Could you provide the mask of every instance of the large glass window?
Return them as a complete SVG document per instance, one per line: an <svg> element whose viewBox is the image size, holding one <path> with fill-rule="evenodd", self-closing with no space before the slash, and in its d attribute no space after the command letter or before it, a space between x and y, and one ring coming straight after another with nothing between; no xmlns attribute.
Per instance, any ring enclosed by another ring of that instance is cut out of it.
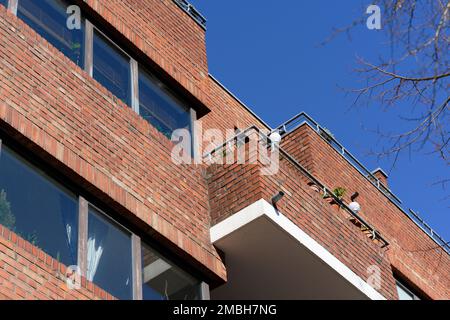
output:
<svg viewBox="0 0 450 320"><path fill-rule="evenodd" d="M197 300L201 299L200 294L200 285L199 281L161 257L147 245L142 242L142 264L143 300Z"/></svg>
<svg viewBox="0 0 450 320"><path fill-rule="evenodd" d="M61 0L19 0L17 15L43 37L83 69L84 67L84 44L85 38L84 33L85 29L83 21L80 21L80 28L69 29L67 25L68 18L67 9L72 3Z"/></svg>
<svg viewBox="0 0 450 320"><path fill-rule="evenodd" d="M91 281L117 298L122 299L129 300L133 298L132 293L133 284L132 275L131 234L91 207L89 210L88 225L87 258L87 280Z"/></svg>
<svg viewBox="0 0 450 320"><path fill-rule="evenodd" d="M168 91L160 82L148 73L143 70L139 70L139 114L167 137L170 139L174 130L183 128L190 129L191 123L191 119L189 109L185 106L172 95Z"/></svg>
<svg viewBox="0 0 450 320"><path fill-rule="evenodd" d="M123 52L116 46L99 32L96 29L94 33L93 56L93 77L117 97L130 106L131 106L131 76L130 57Z"/></svg>
<svg viewBox="0 0 450 320"><path fill-rule="evenodd" d="M29 164L3 145L0 151L0 223L66 265L77 265L78 217L78 202L76 197L44 174Z"/></svg>

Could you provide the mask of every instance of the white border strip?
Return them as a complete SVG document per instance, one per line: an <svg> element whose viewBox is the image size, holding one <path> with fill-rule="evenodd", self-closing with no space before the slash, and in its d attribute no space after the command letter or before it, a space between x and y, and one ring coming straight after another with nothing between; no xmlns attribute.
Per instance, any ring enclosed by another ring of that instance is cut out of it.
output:
<svg viewBox="0 0 450 320"><path fill-rule="evenodd" d="M357 275L322 246L281 213L277 212L273 206L263 199L261 199L247 207L211 228L210 232L212 244L228 236L233 232L243 227L247 224L260 217L265 216L286 232L304 246L312 253L333 269L349 282L353 285L369 298L373 300L385 300L387 299Z"/></svg>

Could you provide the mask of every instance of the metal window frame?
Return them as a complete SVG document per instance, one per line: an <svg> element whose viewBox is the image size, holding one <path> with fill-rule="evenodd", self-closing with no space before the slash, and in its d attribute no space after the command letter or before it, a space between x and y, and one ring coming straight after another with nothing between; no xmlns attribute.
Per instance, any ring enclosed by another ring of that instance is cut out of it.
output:
<svg viewBox="0 0 450 320"><path fill-rule="evenodd" d="M88 201L81 196L79 196L79 213L78 220L79 218L78 227L78 255L77 264L80 269L81 275L87 278L87 248L88 226L88 215L89 205Z"/></svg>
<svg viewBox="0 0 450 320"><path fill-rule="evenodd" d="M94 79L93 74L94 63L93 59L94 37L96 31L129 59L130 71L129 75L130 79L131 101L129 107L138 114L140 115L139 88L139 74L141 70L140 65L136 59L127 52L104 32L93 24L89 19L84 18L85 27L84 70L90 77ZM200 156L199 154L198 147L194 147L198 144L196 137L195 122L197 118L196 110L189 106L182 104L187 108L191 116L191 133L192 137L191 141L193 152L193 158ZM7 2L8 8L14 15L17 15L18 2L19 0L10 0ZM149 73L150 76L155 78L158 81L162 81L146 68L142 68L142 71ZM177 95L173 95L176 100L180 100ZM166 93L172 95L171 91Z"/></svg>
<svg viewBox="0 0 450 320"><path fill-rule="evenodd" d="M142 244L141 242L141 238L136 235L137 234L132 233L132 268L133 290L133 300L143 300L143 292L142 269L142 259L141 248Z"/></svg>
<svg viewBox="0 0 450 320"><path fill-rule="evenodd" d="M186 109L190 116L191 149L191 157L194 159L198 159L198 161L201 161L201 153L196 146L198 142L197 137L198 137L196 128L197 112L194 108L191 107L183 101L184 99L180 98L161 80L155 75L146 68L144 67L139 67L139 63L132 58L132 62L135 66L132 65L132 78L134 85L134 103L132 108L140 115L140 101L139 94L140 90L139 85L139 74L143 73L150 78L150 81L158 82L163 86L160 89L163 94L165 94L175 101L181 108ZM132 90L133 93L133 87Z"/></svg>

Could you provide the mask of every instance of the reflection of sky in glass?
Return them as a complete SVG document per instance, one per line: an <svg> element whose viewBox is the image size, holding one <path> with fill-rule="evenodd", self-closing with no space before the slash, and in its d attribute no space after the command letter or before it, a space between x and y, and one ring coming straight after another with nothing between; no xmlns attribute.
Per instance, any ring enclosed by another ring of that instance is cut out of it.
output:
<svg viewBox="0 0 450 320"><path fill-rule="evenodd" d="M66 12L68 5L65 1L57 0L19 0L17 16L31 27L44 38L82 68L84 67L84 24L82 21L80 30L75 29L71 30L67 28L67 18L69 17Z"/></svg>
<svg viewBox="0 0 450 320"><path fill-rule="evenodd" d="M139 114L157 129L170 139L173 131L176 129L185 128L190 128L190 115L189 110L173 97L163 88L156 83L158 82L145 72L141 70L139 74L139 99L140 107Z"/></svg>
<svg viewBox="0 0 450 320"><path fill-rule="evenodd" d="M199 281L166 260L159 255L147 245L142 242L142 249L141 254L142 258L143 300L199 300Z"/></svg>
<svg viewBox="0 0 450 320"><path fill-rule="evenodd" d="M130 58L121 51L113 44L99 33L95 30L94 34L93 55L93 77L118 98L122 100L125 104L131 105L131 79Z"/></svg>
<svg viewBox="0 0 450 320"><path fill-rule="evenodd" d="M6 199L15 218L15 223L12 229L26 240L33 243L53 257L66 265L75 265L77 261L78 208L78 202L76 197L65 191L51 180L44 176L15 156L3 146L0 155L0 193L3 189L6 194ZM5 207L0 204L0 216L7 214Z"/></svg>
<svg viewBox="0 0 450 320"><path fill-rule="evenodd" d="M88 245L88 273L94 283L117 298L122 299L132 299L132 267L131 238L130 234L124 231L102 215L90 207L89 213L88 228L88 242L95 243L95 249L90 250ZM98 263L89 262L97 259Z"/></svg>

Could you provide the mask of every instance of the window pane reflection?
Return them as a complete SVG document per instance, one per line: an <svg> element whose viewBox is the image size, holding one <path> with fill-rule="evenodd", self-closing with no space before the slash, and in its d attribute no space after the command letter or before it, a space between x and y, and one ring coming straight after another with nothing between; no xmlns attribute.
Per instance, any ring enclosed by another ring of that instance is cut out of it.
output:
<svg viewBox="0 0 450 320"><path fill-rule="evenodd" d="M93 57L93 77L118 98L130 106L131 104L131 75L130 58L119 49L112 43L97 31L94 32Z"/></svg>
<svg viewBox="0 0 450 320"><path fill-rule="evenodd" d="M4 146L1 147L0 154L0 223L34 245L38 247L59 261L68 266L77 264L78 214L78 202L76 197L72 194Z"/></svg>
<svg viewBox="0 0 450 320"><path fill-rule="evenodd" d="M19 0L18 7L17 16L31 27L44 38L82 68L84 67L84 21L81 21L81 28L70 30L67 26L67 20L69 16L66 12L67 9L72 3L60 0Z"/></svg>
<svg viewBox="0 0 450 320"><path fill-rule="evenodd" d="M199 281L161 257L147 245L142 242L142 264L143 268L142 272L143 286L143 300L200 300L200 285Z"/></svg>
<svg viewBox="0 0 450 320"><path fill-rule="evenodd" d="M132 272L131 235L120 227L93 208L89 208L88 229L87 258L87 280L91 281L117 298L127 300L132 299Z"/></svg>

